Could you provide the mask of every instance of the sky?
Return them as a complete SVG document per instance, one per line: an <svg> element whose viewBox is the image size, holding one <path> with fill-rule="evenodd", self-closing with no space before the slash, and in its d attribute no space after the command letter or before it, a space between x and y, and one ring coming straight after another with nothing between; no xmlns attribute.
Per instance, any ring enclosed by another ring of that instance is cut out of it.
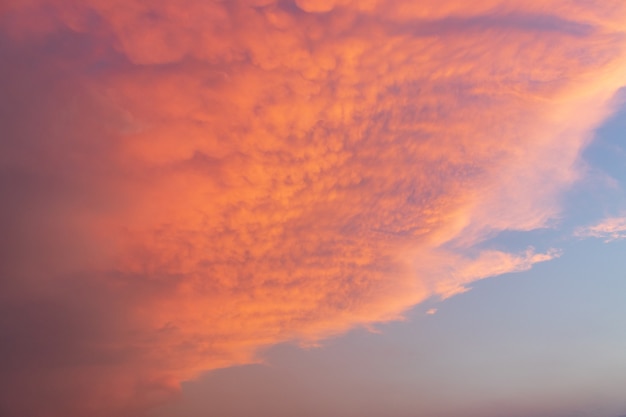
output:
<svg viewBox="0 0 626 417"><path fill-rule="evenodd" d="M626 415L626 306L626 191L626 4L621 0L358 0L5 0L0 8L0 415L10 417L202 417L206 416L341 417L616 417Z"/></svg>

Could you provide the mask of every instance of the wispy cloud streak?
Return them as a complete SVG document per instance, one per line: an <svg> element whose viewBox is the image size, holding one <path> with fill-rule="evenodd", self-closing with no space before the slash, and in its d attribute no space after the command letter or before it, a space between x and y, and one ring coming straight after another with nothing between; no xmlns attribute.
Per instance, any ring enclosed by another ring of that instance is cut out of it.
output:
<svg viewBox="0 0 626 417"><path fill-rule="evenodd" d="M626 238L626 218L622 217L609 217L594 225L582 228L580 228L576 231L575 235L579 237L591 237L604 239L606 243Z"/></svg>

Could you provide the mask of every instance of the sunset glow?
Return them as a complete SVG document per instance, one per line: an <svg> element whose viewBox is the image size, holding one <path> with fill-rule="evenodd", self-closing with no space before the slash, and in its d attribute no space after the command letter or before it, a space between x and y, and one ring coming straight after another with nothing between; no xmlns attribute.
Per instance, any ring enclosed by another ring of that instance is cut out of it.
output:
<svg viewBox="0 0 626 417"><path fill-rule="evenodd" d="M560 242L532 241L518 250L491 242L502 233L558 230L565 213L565 194L589 177L590 167L580 156L594 138L594 131L618 109L617 93L626 83L626 3L622 0L483 0L472 2L449 0L153 0L9 0L0 7L0 62L1 297L3 334L0 414L9 417L141 416L181 397L181 384L214 369L263 362L262 350L286 341L312 347L352 330L404 319L409 308L465 293L477 280L530 269L538 263L552 262L564 253ZM584 219L568 239L600 238L610 244L626 237L625 221L618 214L602 219ZM436 320L442 309L429 306L425 314ZM427 415L425 410L413 409L412 416Z"/></svg>

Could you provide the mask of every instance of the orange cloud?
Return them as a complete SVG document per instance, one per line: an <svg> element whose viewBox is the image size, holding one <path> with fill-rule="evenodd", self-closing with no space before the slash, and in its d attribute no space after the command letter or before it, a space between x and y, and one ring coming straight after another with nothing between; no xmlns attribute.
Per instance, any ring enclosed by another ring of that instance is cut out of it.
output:
<svg viewBox="0 0 626 417"><path fill-rule="evenodd" d="M209 369L254 361L258 348L291 339L311 343L357 326L400 318L404 310L430 297L449 297L479 278L524 270L559 253L510 253L474 249L486 238L504 230L528 230L543 226L559 213L559 193L578 179L577 159L591 129L609 114L608 100L624 82L626 8L620 0L585 5L562 1L483 1L470 6L458 2L368 1L231 1L34 0L28 3L12 2L2 12L3 48L10 63L2 72L7 117L2 122L8 136L2 143L5 236L6 311L19 313L4 326L13 338L3 357L24 365L8 369L2 401L11 412L32 415L112 415L138 412L175 392L178 383ZM33 396L49 399L45 408L30 401Z"/></svg>

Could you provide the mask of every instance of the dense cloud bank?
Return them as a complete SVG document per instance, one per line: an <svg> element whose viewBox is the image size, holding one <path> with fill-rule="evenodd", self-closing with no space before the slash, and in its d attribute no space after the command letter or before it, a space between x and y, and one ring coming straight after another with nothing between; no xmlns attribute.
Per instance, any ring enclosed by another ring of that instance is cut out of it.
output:
<svg viewBox="0 0 626 417"><path fill-rule="evenodd" d="M462 4L456 1L271 1L8 0L0 8L0 192L1 354L0 414L10 416L134 416L176 394L179 382L206 370L254 361L256 349L289 339L312 343L356 326L401 318L402 311L430 297L449 297L477 279L526 269L559 253L479 251L475 245L503 230L535 230L559 215L559 195L583 174L576 161L593 128L610 113L609 100L626 80L626 7L622 1L484 1Z"/></svg>

